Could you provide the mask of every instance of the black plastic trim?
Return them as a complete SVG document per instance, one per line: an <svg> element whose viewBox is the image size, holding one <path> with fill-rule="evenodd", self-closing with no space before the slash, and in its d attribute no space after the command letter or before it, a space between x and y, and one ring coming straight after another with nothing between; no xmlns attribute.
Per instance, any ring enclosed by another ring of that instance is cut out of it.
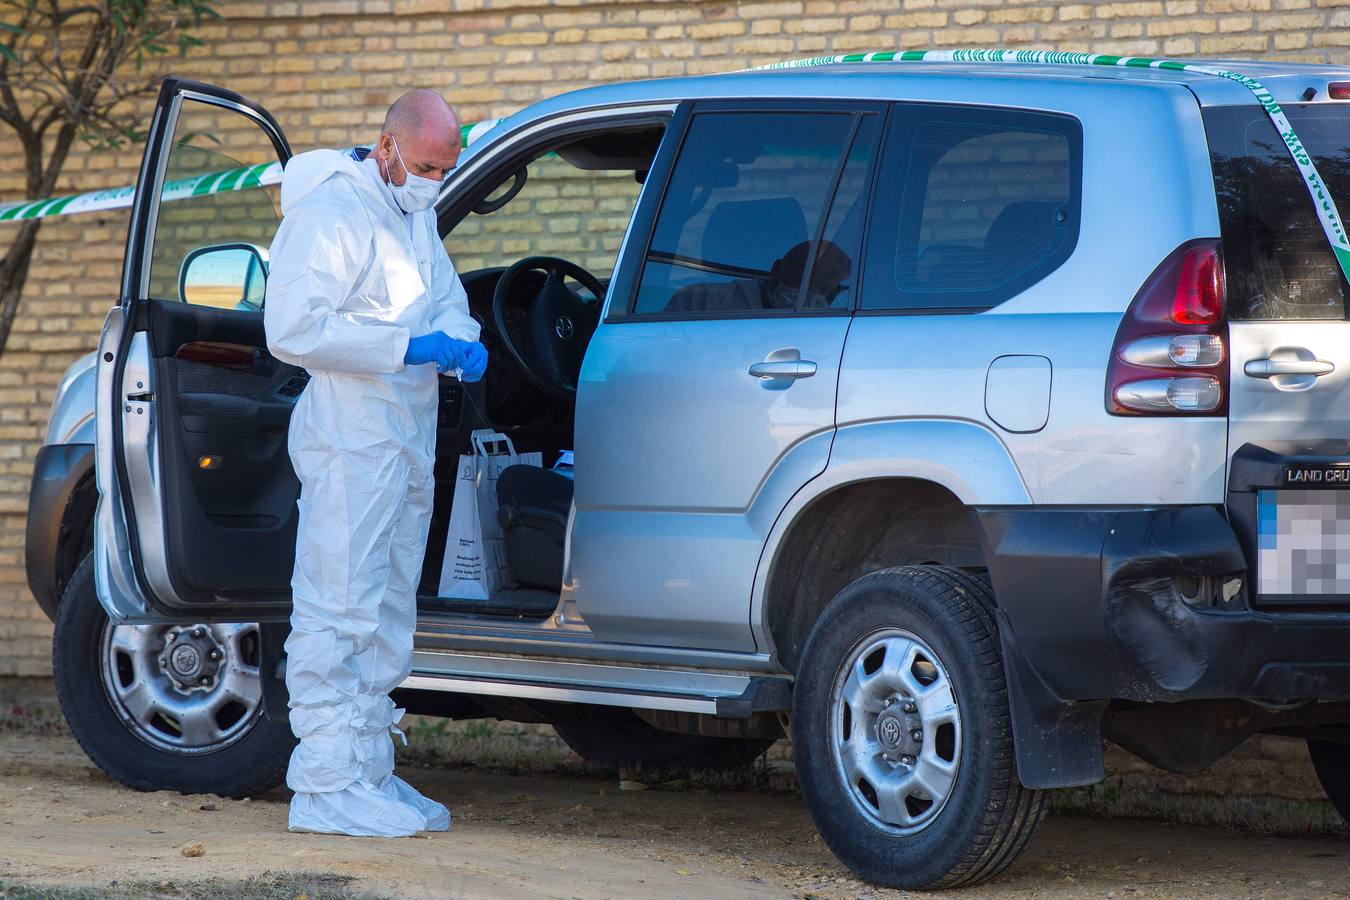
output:
<svg viewBox="0 0 1350 900"><path fill-rule="evenodd" d="M94 476L94 444L78 443L46 445L40 448L34 462L26 524L25 551L25 565L28 585L38 605L48 617L54 621L61 596L60 572L64 541L67 531L75 525L66 519L71 502L81 483Z"/></svg>
<svg viewBox="0 0 1350 900"><path fill-rule="evenodd" d="M716 701L716 716L724 718L749 719L755 712L774 712L791 710L792 692L791 684L784 678L757 676L752 679L739 697L719 697Z"/></svg>
<svg viewBox="0 0 1350 900"><path fill-rule="evenodd" d="M1350 613L1271 613L1251 609L1238 597L1231 606L1203 606L1186 601L1174 583L1174 578L1246 578L1247 560L1234 528L1217 505L1164 507L1005 507L974 510L995 592L1022 781L1032 787L1050 787L1089 783L1100 778L1100 714L1109 700L1160 701L1239 699L1275 701L1350 700Z"/></svg>

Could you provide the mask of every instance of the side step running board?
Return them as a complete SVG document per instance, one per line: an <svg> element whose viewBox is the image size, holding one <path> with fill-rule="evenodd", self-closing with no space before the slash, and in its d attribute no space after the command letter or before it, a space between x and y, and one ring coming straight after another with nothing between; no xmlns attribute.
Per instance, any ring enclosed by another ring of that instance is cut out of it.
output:
<svg viewBox="0 0 1350 900"><path fill-rule="evenodd" d="M728 718L749 718L754 712L790 709L791 689L787 677L693 671L466 654L415 653L413 673L399 688L550 701L698 713Z"/></svg>

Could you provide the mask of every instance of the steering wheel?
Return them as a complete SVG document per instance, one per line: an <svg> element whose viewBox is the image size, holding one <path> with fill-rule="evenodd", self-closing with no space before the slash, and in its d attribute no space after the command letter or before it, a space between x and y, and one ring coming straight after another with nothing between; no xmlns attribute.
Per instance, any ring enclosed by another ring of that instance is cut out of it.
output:
<svg viewBox="0 0 1350 900"><path fill-rule="evenodd" d="M492 303L493 322L501 344L531 384L551 397L573 401L585 350L598 324L601 299L606 289L595 276L573 263L555 257L537 256L523 259L509 267L497 280ZM533 300L524 310L524 325L515 336L507 326L507 307L517 282L528 272L543 272L546 277ZM564 284L565 277L571 277L592 293L597 300L585 301Z"/></svg>

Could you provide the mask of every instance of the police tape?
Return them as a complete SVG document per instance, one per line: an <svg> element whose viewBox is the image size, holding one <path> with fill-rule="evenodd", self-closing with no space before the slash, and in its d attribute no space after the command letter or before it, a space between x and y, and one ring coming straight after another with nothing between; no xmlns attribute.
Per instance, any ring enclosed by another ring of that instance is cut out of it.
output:
<svg viewBox="0 0 1350 900"><path fill-rule="evenodd" d="M1046 65L1130 67L1192 72L1231 80L1247 88L1255 97L1274 125L1299 171L1316 211L1322 229L1345 278L1350 282L1350 242L1335 203L1313 161L1273 95L1257 79L1217 67L1173 60L1062 51L988 49L933 50L869 52L815 57L756 66L744 71L790 69L851 63L898 62L1019 63Z"/></svg>
<svg viewBox="0 0 1350 900"><path fill-rule="evenodd" d="M853 63L898 62L1020 63L1046 65L1130 67L1192 72L1227 79L1243 85L1255 96L1284 142L1308 190L1322 228L1343 275L1350 281L1350 243L1334 200L1305 148L1273 95L1255 79L1226 69L1175 60L1063 51L987 49L958 49L867 52L805 58L752 67L744 71L791 69ZM106 210L130 206L136 192L132 186L0 205L0 222ZM280 183L281 165L274 162L166 182L160 199L177 200ZM497 119L462 126L461 137L465 147L501 122Z"/></svg>
<svg viewBox="0 0 1350 900"><path fill-rule="evenodd" d="M135 186L127 186L36 200L0 203L0 222L42 218L50 216L95 212L130 207L135 195ZM280 184L283 166L277 161L177 179L165 182L161 192L161 201L172 201ZM462 145L466 147L492 129L500 120L495 119L461 126Z"/></svg>

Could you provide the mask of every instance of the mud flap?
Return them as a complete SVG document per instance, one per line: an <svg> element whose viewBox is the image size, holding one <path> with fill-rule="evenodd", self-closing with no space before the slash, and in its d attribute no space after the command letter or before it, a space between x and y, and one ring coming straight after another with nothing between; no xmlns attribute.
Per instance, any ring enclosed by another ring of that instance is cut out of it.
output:
<svg viewBox="0 0 1350 900"><path fill-rule="evenodd" d="M1104 778L1104 754L1101 722L1108 702L1068 702L1057 696L1026 659L1017 646L1012 626L1005 611L997 611L1002 646L1019 779L1026 788L1047 789L1095 784Z"/></svg>

